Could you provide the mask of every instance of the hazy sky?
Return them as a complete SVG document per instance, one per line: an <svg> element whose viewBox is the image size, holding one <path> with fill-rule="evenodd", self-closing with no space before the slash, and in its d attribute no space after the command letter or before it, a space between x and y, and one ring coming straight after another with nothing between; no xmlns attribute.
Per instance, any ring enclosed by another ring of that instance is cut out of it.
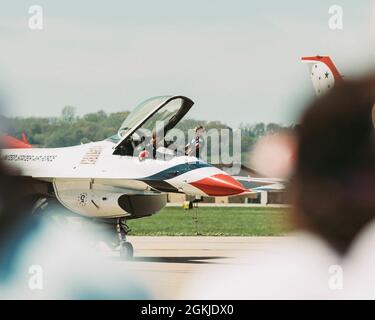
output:
<svg viewBox="0 0 375 320"><path fill-rule="evenodd" d="M1 90L6 100L9 115L36 116L57 116L64 105L75 105L79 114L101 110L108 112L129 110L143 100L155 95L182 94L192 98L196 104L190 113L191 117L209 120L219 120L236 127L240 122L272 121L286 124L293 121L303 102L314 94L306 67L299 62L302 55L330 54L345 77L359 74L375 65L375 38L372 0L351 1L291 1L208 0L108 1L48 1L0 0L0 73ZM333 31L328 28L328 9L335 3L344 8L344 29ZM30 4L42 5L44 12L44 30L30 30L28 26Z"/></svg>

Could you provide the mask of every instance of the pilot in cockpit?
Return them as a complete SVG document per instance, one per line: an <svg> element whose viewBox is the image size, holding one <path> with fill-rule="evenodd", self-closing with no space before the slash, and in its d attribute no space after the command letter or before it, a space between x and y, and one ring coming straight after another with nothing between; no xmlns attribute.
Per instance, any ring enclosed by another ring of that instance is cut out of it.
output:
<svg viewBox="0 0 375 320"><path fill-rule="evenodd" d="M157 137L155 132L153 132L152 137L149 144L150 145L150 149L152 149L152 158L154 159L156 158L157 148Z"/></svg>
<svg viewBox="0 0 375 320"><path fill-rule="evenodd" d="M142 150L140 150L138 157L141 161L142 160L149 158L156 159L157 151L157 139L156 132L153 132L151 137L148 143L146 144L140 144L139 148L140 147ZM144 138L143 142L145 140Z"/></svg>
<svg viewBox="0 0 375 320"><path fill-rule="evenodd" d="M157 133L153 132L149 141L150 142L145 145L143 144L142 148L138 154L139 161L140 160L151 159L166 160L170 159L176 156L176 154L175 150L169 148L168 145L170 145L164 139L159 137Z"/></svg>

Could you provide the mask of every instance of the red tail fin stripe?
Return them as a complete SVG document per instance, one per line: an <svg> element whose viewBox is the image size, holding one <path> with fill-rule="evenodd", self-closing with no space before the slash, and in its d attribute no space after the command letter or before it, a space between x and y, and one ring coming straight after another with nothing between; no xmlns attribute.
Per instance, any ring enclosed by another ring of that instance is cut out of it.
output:
<svg viewBox="0 0 375 320"><path fill-rule="evenodd" d="M22 140L25 144L29 144L27 137L25 133L26 132L22 132Z"/></svg>

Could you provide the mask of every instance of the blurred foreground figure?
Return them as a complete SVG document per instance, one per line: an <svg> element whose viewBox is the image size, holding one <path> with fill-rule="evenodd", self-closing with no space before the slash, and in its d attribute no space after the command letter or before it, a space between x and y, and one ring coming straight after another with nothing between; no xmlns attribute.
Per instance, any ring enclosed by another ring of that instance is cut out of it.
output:
<svg viewBox="0 0 375 320"><path fill-rule="evenodd" d="M375 266L372 250L375 228L373 222L375 215L375 145L374 115L375 91L375 77L360 81L342 83L328 95L315 102L304 114L298 134L298 141L297 163L291 189L292 202L294 206L293 214L295 223L298 229L318 235L342 258L341 264L343 279L342 287L335 297L348 298L375 298L375 278L372 273Z"/></svg>
<svg viewBox="0 0 375 320"><path fill-rule="evenodd" d="M344 83L336 88L328 95L316 101L304 114L298 134L297 162L291 192L294 209L294 216L298 227L316 233L329 243L339 254L343 255L347 252L356 236L375 216L375 137L373 119L373 114L375 98L375 81L371 79L362 82Z"/></svg>
<svg viewBox="0 0 375 320"><path fill-rule="evenodd" d="M90 245L90 241L99 235L94 236L80 232L75 232L65 224L57 223L48 214L55 214L59 208L53 208L41 216L32 215L33 198L29 201L24 196L27 192L22 180L9 176L7 170L1 165L0 170L0 299L142 299L151 298L141 281L130 272L124 263L99 256L96 250Z"/></svg>
<svg viewBox="0 0 375 320"><path fill-rule="evenodd" d="M244 257L244 264L239 267L217 266L215 276L202 275L190 288L185 297L213 299L221 298L254 299L262 298L281 299L308 299L375 298L375 277L373 273L375 262L372 248L375 243L375 226L372 222L375 216L375 142L374 121L375 79L370 78L361 81L340 83L329 93L321 97L308 107L296 132L296 146L290 145L291 150L295 153L290 185L291 217L292 222L298 232L293 237L281 239L279 244L268 251L251 253ZM293 141L293 139L280 139L280 141Z"/></svg>

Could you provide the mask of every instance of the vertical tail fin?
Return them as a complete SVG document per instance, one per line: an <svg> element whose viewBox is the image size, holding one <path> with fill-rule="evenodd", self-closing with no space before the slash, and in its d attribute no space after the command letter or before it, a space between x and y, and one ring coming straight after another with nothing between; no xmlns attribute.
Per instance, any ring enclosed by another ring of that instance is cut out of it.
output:
<svg viewBox="0 0 375 320"><path fill-rule="evenodd" d="M21 140L15 138L7 134L3 135L0 135L0 144L2 148L9 149L26 148L30 148L33 147L29 144Z"/></svg>
<svg viewBox="0 0 375 320"><path fill-rule="evenodd" d="M317 96L319 96L325 93L331 89L337 82L342 81L342 77L336 67L332 60L329 56L315 56L311 57L301 57L303 63L307 63L309 67L311 79Z"/></svg>

